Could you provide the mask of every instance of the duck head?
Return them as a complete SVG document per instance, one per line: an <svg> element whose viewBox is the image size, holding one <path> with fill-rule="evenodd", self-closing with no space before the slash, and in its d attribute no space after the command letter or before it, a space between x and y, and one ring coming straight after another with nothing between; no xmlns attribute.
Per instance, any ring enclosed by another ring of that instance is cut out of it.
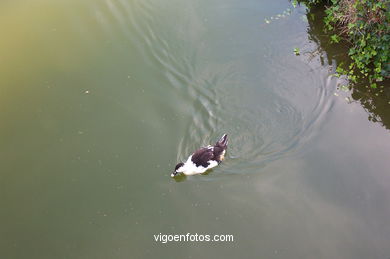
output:
<svg viewBox="0 0 390 259"><path fill-rule="evenodd" d="M171 177L174 177L179 174L183 172L184 170L183 171L184 167L184 163L181 162L179 163L175 166L174 172L171 175Z"/></svg>

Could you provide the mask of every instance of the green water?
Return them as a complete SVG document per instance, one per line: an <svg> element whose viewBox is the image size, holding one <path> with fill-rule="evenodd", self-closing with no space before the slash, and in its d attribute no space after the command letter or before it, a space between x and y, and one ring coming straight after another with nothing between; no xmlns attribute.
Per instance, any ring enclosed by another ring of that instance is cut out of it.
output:
<svg viewBox="0 0 390 259"><path fill-rule="evenodd" d="M146 0L89 0L81 1L18 0L0 2L0 258L354 258L390 258L390 164L389 105L385 102L377 109L366 107L356 95L367 96L358 91L341 91L342 79L332 77L340 48L322 45L312 37L322 38L321 31L307 21L304 7L293 9L289 1L178 0L168 1ZM216 141L224 132L229 135L229 147L225 162L207 174L173 179L169 176L175 164L199 147ZM161 234L234 234L234 242L156 242L153 235ZM300 57L293 54L294 47L300 47ZM380 114L382 120L372 120L372 114Z"/></svg>

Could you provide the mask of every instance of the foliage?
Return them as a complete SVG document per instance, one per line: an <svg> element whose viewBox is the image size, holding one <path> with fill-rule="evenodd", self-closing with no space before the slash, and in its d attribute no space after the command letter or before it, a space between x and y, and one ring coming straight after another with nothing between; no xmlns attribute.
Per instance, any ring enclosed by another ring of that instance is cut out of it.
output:
<svg viewBox="0 0 390 259"><path fill-rule="evenodd" d="M315 0L308 0L303 1L309 8L318 4L323 4L327 6L326 13L324 20L326 32L331 33L330 40L333 43L338 43L342 38L350 43L349 55L353 62L347 67L339 66L337 72L341 74L346 74L351 81L355 82L361 78L367 77L372 88L377 88L377 82L381 82L386 78L390 77L389 51L390 41L390 0L331 0L327 1Z"/></svg>

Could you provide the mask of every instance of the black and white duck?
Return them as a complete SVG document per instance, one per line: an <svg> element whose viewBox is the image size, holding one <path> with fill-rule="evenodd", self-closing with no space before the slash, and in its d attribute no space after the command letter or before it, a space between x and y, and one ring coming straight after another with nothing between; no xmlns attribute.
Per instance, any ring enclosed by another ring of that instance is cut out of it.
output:
<svg viewBox="0 0 390 259"><path fill-rule="evenodd" d="M182 173L185 175L201 174L212 168L216 167L218 165L224 160L224 156L226 152L228 142L227 135L228 134L224 134L216 143L214 146L209 145L201 148L196 151L191 155L189 157L185 163L181 162L176 165L174 171L171 175L172 178Z"/></svg>

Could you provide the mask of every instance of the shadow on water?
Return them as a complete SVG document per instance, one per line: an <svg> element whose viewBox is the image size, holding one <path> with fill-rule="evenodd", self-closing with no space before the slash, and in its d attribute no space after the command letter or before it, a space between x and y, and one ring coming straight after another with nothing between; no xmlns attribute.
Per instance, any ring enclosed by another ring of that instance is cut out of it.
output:
<svg viewBox="0 0 390 259"><path fill-rule="evenodd" d="M176 182L183 182L187 179L186 175L182 174L180 175L179 175L173 178Z"/></svg>
<svg viewBox="0 0 390 259"><path fill-rule="evenodd" d="M368 80L362 80L356 84L350 85L351 93L351 97L354 102L359 102L368 114L368 118L370 121L379 123L387 129L390 129L390 80L382 81L382 86L377 89L373 89L368 86L369 84ZM344 43L340 43L336 44L330 43L330 35L324 32L324 24L323 20L324 14L324 7L314 7L307 13L307 17L309 25L308 30L309 39L317 43L320 52L325 52L330 63L342 64L340 63L349 64L351 61L347 54L348 52L348 45Z"/></svg>
<svg viewBox="0 0 390 259"><path fill-rule="evenodd" d="M178 175L173 178L175 181L175 182L179 183L180 182L184 182L188 180L191 180L191 178L196 177L194 178L206 176L210 174L212 174L213 170L211 169L203 173L198 175L189 176L182 174Z"/></svg>

